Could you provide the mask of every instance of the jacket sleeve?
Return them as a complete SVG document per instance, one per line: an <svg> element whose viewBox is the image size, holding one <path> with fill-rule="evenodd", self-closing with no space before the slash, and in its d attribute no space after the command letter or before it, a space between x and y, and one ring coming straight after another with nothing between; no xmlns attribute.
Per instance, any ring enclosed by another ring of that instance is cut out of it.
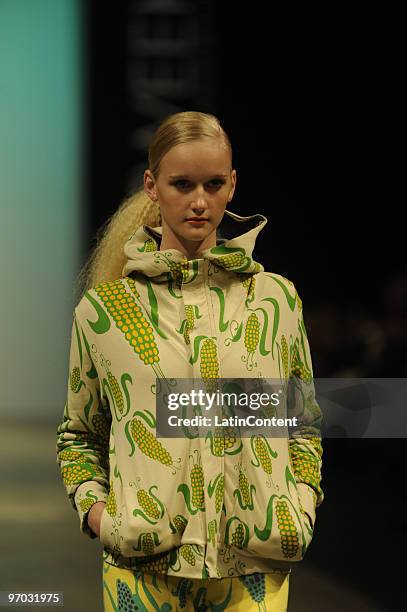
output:
<svg viewBox="0 0 407 612"><path fill-rule="evenodd" d="M92 505L99 501L106 501L109 488L109 446L111 415L108 403L101 400L99 378L91 354L89 344L79 321L75 307L72 326L69 365L69 374L67 394L62 420L57 429L57 462L66 491L73 507L78 512L81 532L92 539L97 537L89 527L87 521L87 515Z"/></svg>
<svg viewBox="0 0 407 612"><path fill-rule="evenodd" d="M302 302L296 291L296 303L295 308L297 328L290 351L291 358L290 381L289 417L297 416L297 425L290 427L289 442L289 450L300 502L303 510L309 516L313 529L315 523L316 509L323 502L324 494L321 488L322 449L321 438L322 413L315 397L315 390L313 380L313 370L309 344L303 317Z"/></svg>

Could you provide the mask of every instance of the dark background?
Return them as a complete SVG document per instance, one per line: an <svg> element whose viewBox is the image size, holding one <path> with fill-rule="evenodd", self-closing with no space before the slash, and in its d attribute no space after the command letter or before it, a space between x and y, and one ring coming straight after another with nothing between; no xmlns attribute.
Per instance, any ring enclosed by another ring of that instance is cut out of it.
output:
<svg viewBox="0 0 407 612"><path fill-rule="evenodd" d="M371 6L359 14L353 9L300 9L291 5L285 14L253 2L241 7L230 3L198 2L191 4L200 24L195 58L201 68L201 89L165 102L177 110L198 110L216 114L231 138L239 181L231 209L240 214L264 213L269 220L267 239L257 243L255 252L265 268L291 278L304 302L304 316L310 342L315 376L407 377L407 349L404 203L406 114L406 41L403 19L388 8L374 14ZM324 440L323 477L324 502L318 510L315 536L304 562L321 568L389 610L405 610L403 585L407 522L405 508L404 464L405 441L380 439ZM131 41L147 17L136 14L143 3L123 1L114 5L91 1L86 3L86 132L87 142L86 195L89 248L96 232L135 184L134 167L140 160L129 134L144 121L158 124L160 116L142 117L133 102L129 85L129 69L145 71L145 64L138 62ZM172 15L150 16L149 36L182 35L183 31ZM171 67L165 56L150 60L149 73L189 72L191 57Z"/></svg>

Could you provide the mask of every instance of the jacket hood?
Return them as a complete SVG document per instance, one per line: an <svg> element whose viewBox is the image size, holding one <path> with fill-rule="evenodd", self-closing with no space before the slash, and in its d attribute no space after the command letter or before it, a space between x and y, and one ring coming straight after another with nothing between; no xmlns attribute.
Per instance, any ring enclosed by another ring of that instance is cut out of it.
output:
<svg viewBox="0 0 407 612"><path fill-rule="evenodd" d="M217 229L217 235L216 246L202 251L200 258L188 260L187 256L175 249L159 250L162 236L162 226L152 227L145 224L138 228L124 245L124 253L127 259L122 272L123 278L137 272L153 278L158 282L165 282L172 278L180 283L187 282L191 274L197 274L199 260L206 260L227 271L252 274L264 271L263 265L256 261L253 256L253 252L258 234L269 221L263 214L255 214L248 216L241 216L226 209L222 220Z"/></svg>

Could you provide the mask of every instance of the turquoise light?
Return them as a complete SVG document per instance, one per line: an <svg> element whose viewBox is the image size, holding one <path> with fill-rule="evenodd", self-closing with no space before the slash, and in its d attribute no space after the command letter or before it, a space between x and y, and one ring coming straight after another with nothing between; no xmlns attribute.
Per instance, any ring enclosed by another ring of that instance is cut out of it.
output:
<svg viewBox="0 0 407 612"><path fill-rule="evenodd" d="M2 287L0 309L2 331L1 352L2 388L0 411L3 416L55 419L60 416L67 380L67 345L73 306L72 283L80 262L81 232L80 210L83 205L81 198L82 151L81 96L82 83L81 16L79 0L0 0L0 192L1 210L0 251Z"/></svg>

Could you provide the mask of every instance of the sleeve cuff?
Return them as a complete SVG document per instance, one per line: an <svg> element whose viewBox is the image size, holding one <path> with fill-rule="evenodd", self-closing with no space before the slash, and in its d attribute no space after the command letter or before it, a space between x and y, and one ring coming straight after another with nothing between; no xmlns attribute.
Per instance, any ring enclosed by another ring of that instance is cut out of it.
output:
<svg viewBox="0 0 407 612"><path fill-rule="evenodd" d="M301 509L302 507L303 512L307 514L310 520L312 530L314 527L316 515L316 496L314 490L308 485L304 483L297 483L297 488Z"/></svg>
<svg viewBox="0 0 407 612"><path fill-rule="evenodd" d="M103 485L95 481L86 481L77 488L74 499L80 522L80 531L85 535L92 539L97 538L96 534L91 530L88 524L87 519L90 508L96 503L100 501L106 502L108 495L108 493Z"/></svg>

